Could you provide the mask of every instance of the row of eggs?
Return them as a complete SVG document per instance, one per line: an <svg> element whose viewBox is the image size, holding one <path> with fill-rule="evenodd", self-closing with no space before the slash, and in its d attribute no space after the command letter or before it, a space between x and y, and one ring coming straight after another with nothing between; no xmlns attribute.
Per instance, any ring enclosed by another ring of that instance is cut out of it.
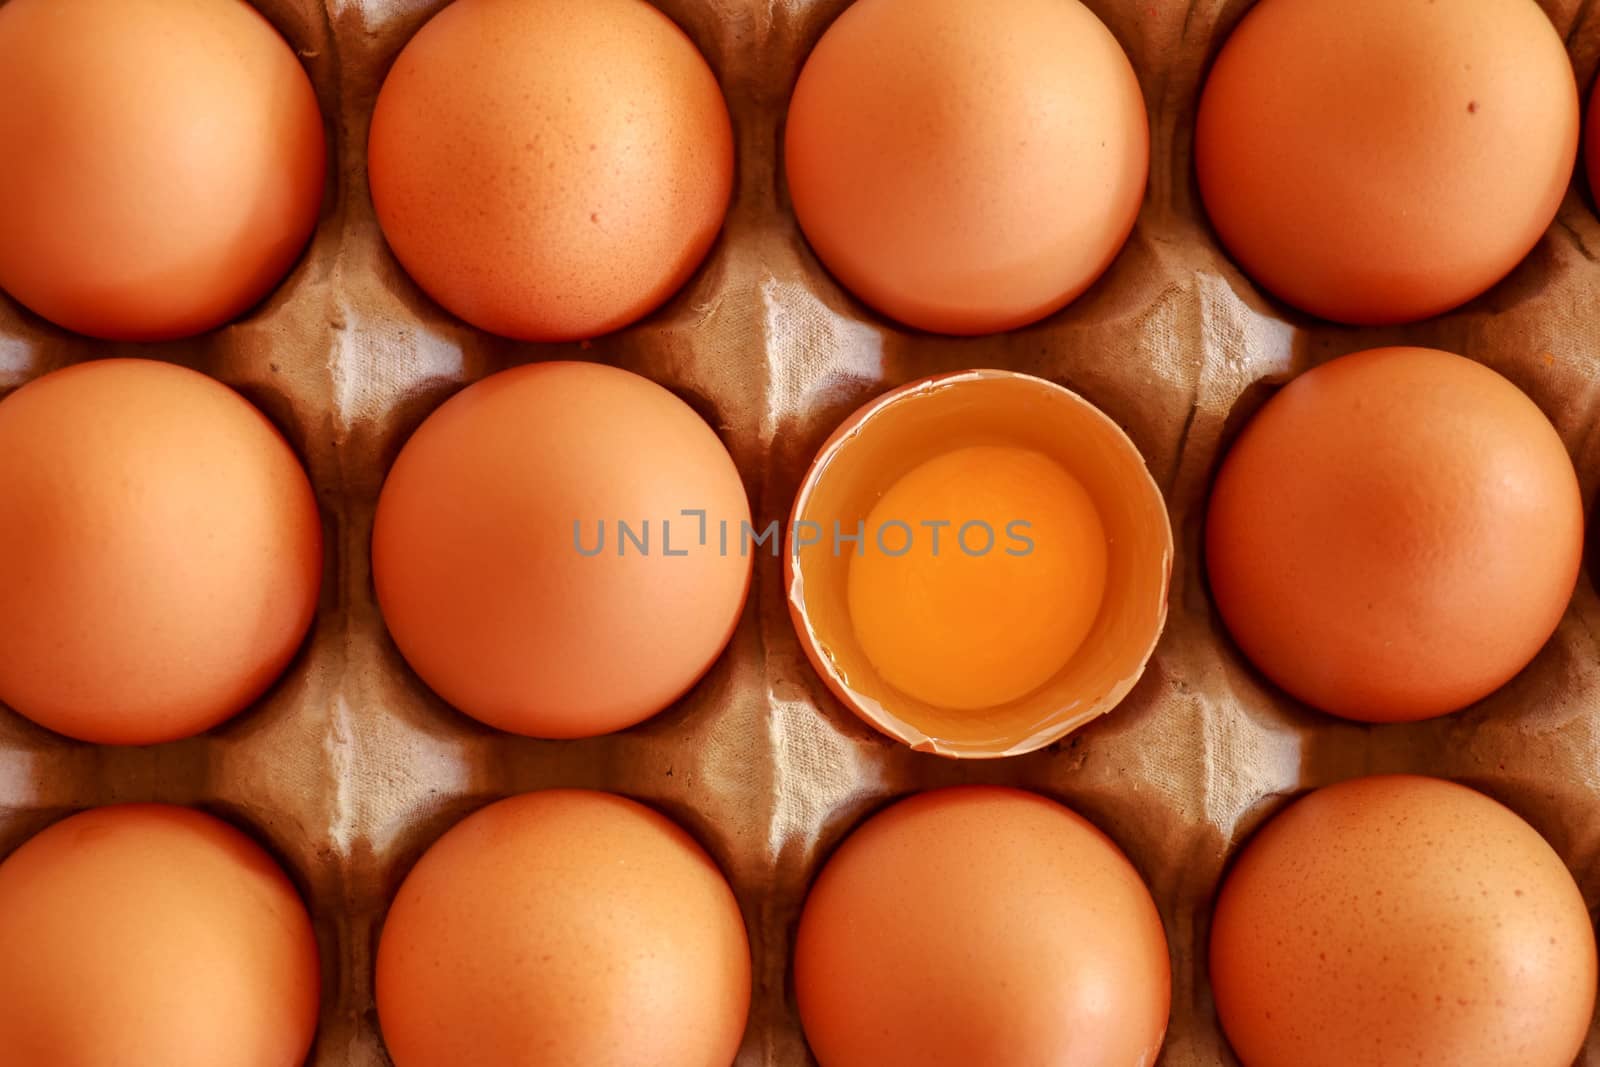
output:
<svg viewBox="0 0 1600 1067"><path fill-rule="evenodd" d="M912 383L868 403L825 443L798 492L787 528L754 521L741 474L713 428L665 387L606 364L554 361L505 370L464 389L427 418L400 450L378 499L371 541L372 576L385 625L405 660L444 701L496 729L549 740L597 736L632 727L678 701L719 659L742 615L757 555L783 556L795 629L818 672L842 702L892 738L948 756L1002 757L1039 748L1116 705L1135 685L1163 630L1174 545L1165 503L1137 448L1109 418L1064 387L1012 371L965 371ZM1339 357L1295 379L1250 420L1221 465L1209 508L1205 555L1214 599L1239 648L1289 695L1330 713L1365 722L1412 721L1452 713L1500 689L1541 651L1566 611L1582 565L1585 520L1577 474L1560 436L1532 400L1488 367L1438 350L1391 347ZM324 565L320 509L304 469L277 429L239 394L195 371L151 360L109 359L68 366L28 383L0 402L0 623L0 701L55 732L102 744L156 744L206 731L255 702L292 660L316 613Z"/></svg>
<svg viewBox="0 0 1600 1067"><path fill-rule="evenodd" d="M1244 1067L1340 1067L1435 1063L1461 1067L1569 1067L1583 1044L1596 1001L1596 947L1583 897L1559 857L1530 825L1482 793L1437 779L1400 776L1352 780L1308 795L1274 818L1237 859L1216 900L1208 956L1217 1011ZM1159 911L1135 868L1108 837L1074 812L1036 793L963 786L904 798L860 825L826 862L807 896L792 943L792 985L808 1044L821 1067L923 1067L1018 1064L1149 1067L1162 1048L1172 995L1168 944ZM475 812L432 845L404 879L385 917L374 966L378 1023L394 1067L597 1064L729 1067L742 1044L752 997L752 950L736 898L712 859L686 832L655 810L613 794L558 789L512 797ZM51 826L0 863L0 1040L9 1067L115 1063L124 1067L299 1067L314 1041L322 970L311 921L290 880L262 849L230 825L190 808L137 805L90 810Z"/></svg>
<svg viewBox="0 0 1600 1067"><path fill-rule="evenodd" d="M1288 303L1336 321L1375 324L1426 319L1483 293L1513 269L1547 230L1570 182L1579 144L1578 88L1561 38L1533 0L1261 0L1219 53L1198 106L1195 152L1200 188L1217 234L1249 275ZM686 35L645 0L456 0L427 22L398 56L377 99L367 147L371 196L390 249L425 292L473 326L520 340L589 338L624 327L658 307L689 280L720 232L735 182L732 121L715 77ZM1148 119L1135 70L1109 30L1077 0L858 0L826 31L800 73L787 114L784 162L795 215L821 262L866 304L912 327L959 335L1011 330L1050 315L1084 292L1110 265L1135 225L1150 165ZM316 224L325 184L325 134L315 95L295 55L244 0L10 0L0 21L0 287L46 319L96 337L145 341L191 335L219 326L263 299L295 262Z"/></svg>

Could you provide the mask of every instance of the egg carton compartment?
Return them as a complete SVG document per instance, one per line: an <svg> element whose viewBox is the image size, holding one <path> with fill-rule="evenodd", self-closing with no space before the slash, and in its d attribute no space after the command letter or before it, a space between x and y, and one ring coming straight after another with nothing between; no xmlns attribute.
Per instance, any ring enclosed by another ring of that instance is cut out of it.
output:
<svg viewBox="0 0 1600 1067"><path fill-rule="evenodd" d="M439 310L398 268L377 228L364 174L366 129L382 78L399 49L447 0L257 0L307 64L326 118L331 156L328 195L312 246L283 286L240 322L191 342L115 345L67 335L0 297L0 393L68 362L131 354L187 364L240 389L278 424L307 465L323 511L327 563L318 622L287 673L252 710L198 739L137 750L70 742L0 710L0 855L69 811L128 800L197 804L246 828L282 861L309 903L323 953L324 1003L313 1067L384 1067L371 984L377 936L395 888L424 849L469 812L497 798L556 785L610 789L656 804L701 839L733 882L751 933L756 989L739 1067L800 1067L809 1062L789 978L790 947L807 886L840 839L895 796L943 785L978 782L1033 788L1064 801L1108 832L1146 877L1165 921L1174 963L1173 1014L1162 1067L1232 1066L1209 996L1204 948L1215 889L1236 846L1293 794L1358 774L1401 770L1460 779L1506 802L1544 833L1576 875L1592 912L1600 898L1600 604L1588 570L1554 641L1512 685L1469 711L1430 723L1372 728L1306 710L1265 683L1230 643L1208 598L1200 543L1207 490L1226 444L1279 383L1330 357L1385 343L1424 344L1460 352L1504 372L1552 417L1577 462L1586 502L1600 489L1600 264L1600 221L1579 181L1538 249L1501 286L1449 316L1401 329L1348 329L1311 320L1260 294L1221 253L1200 207L1191 158L1196 99L1211 58L1250 0L1086 0L1131 54L1151 113L1151 182L1135 233L1111 271L1079 301L1044 323L1008 335L962 341L907 332L866 311L823 271L799 234L786 198L779 155L785 107L802 59L849 0L657 0L700 46L726 92L739 144L735 198L722 239L686 289L643 323L588 344L530 346L484 335ZM1145 677L1118 710L1045 750L1007 761L958 763L912 752L876 734L840 705L809 666L790 623L779 559L758 556L749 604L728 651L697 687L669 711L626 733L579 742L528 741L483 728L434 697L401 660L376 609L368 549L378 489L399 448L424 417L465 385L516 363L574 357L640 371L685 398L719 431L744 477L758 525L785 520L807 465L828 434L859 405L894 386L937 372L989 365L1041 375L1074 388L1128 430L1166 495L1177 540L1169 625ZM1600 10L1581 0L1544 0L1587 89L1600 51ZM1600 1066L1600 1028L1580 1064Z"/></svg>

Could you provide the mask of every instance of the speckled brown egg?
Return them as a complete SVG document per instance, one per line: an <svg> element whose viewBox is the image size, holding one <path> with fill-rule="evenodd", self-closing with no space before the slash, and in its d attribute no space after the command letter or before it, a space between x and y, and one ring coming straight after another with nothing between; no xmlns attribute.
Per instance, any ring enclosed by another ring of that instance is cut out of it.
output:
<svg viewBox="0 0 1600 1067"><path fill-rule="evenodd" d="M1322 710L1365 722L1412 721L1450 713L1489 695L1526 667L1555 632L1576 586L1584 545L1584 512L1575 468L1560 435L1533 400L1502 375L1470 359L1427 348L1386 348L1340 357L1309 371L1284 388L1249 422L1220 470L1208 512L1207 555L1212 591L1228 629L1251 660L1290 694Z"/></svg>
<svg viewBox="0 0 1600 1067"><path fill-rule="evenodd" d="M684 285L705 256L721 227L732 189L733 139L729 115L714 74L684 32L646 0L455 0L424 26L399 55L380 93L369 136L369 179L377 214L390 247L411 277L444 307L481 329L525 341L585 339L615 330L651 312Z"/></svg>
<svg viewBox="0 0 1600 1067"><path fill-rule="evenodd" d="M805 902L795 945L794 985L806 1037L820 1067L1149 1067L1159 1054L1168 1018L1171 985L1168 950L1159 913L1136 869L1108 838L1079 815L1042 796L1011 789L966 786L924 793L898 803L864 823L828 861Z"/></svg>
<svg viewBox="0 0 1600 1067"><path fill-rule="evenodd" d="M36 379L0 402L0 633L0 700L46 728L100 744L144 745L184 738L216 726L261 696L298 651L317 609L322 575L322 533L317 498L299 459L272 423L240 394L194 370L150 360L112 359L73 365Z"/></svg>
<svg viewBox="0 0 1600 1067"><path fill-rule="evenodd" d="M822 263L864 303L914 328L966 336L1014 329L1048 316L1082 294L1110 266L1133 228L1144 194L1149 162L1148 121L1138 79L1118 40L1087 6L1073 0L857 0L826 31L799 76L787 117L784 152L789 190L800 225Z"/></svg>
<svg viewBox="0 0 1600 1067"><path fill-rule="evenodd" d="M152 341L193 335L219 326L255 305L282 279L300 255L316 223L323 194L326 150L322 120L311 84L294 51L252 5L241 0L13 0L0 6L0 271L0 286L37 314L74 331L115 340Z"/></svg>
<svg viewBox="0 0 1600 1067"><path fill-rule="evenodd" d="M1210 964L1216 1002L1225 1030L1244 1067L1510 1067L1570 1067L1584 1042L1595 1005L1597 947L1583 898L1562 860L1534 829L1506 807L1469 788L1435 779L1395 775L1354 780L1314 792L1271 820L1243 852L1219 896L1210 943Z"/></svg>
<svg viewBox="0 0 1600 1067"><path fill-rule="evenodd" d="M267 853L235 828L199 811L159 805L127 805L90 810L54 824L0 863L0 1063L16 1067L304 1067L316 1031L321 982L318 949L310 917L290 880Z"/></svg>
<svg viewBox="0 0 1600 1067"><path fill-rule="evenodd" d="M577 361L520 366L486 378L453 397L421 425L397 458L379 498L372 539L373 578L386 625L405 658L429 686L461 711L498 728L547 739L588 737L632 727L677 701L709 669L733 636L750 583L755 551L744 536L751 516L740 473L717 434L688 404L647 378L613 367Z"/></svg>
<svg viewBox="0 0 1600 1067"><path fill-rule="evenodd" d="M1200 186L1211 221L1228 251L1255 281L1285 301L1327 319L1360 324L1383 324L1430 318L1473 298L1501 280L1529 253L1551 223L1571 181L1579 135L1579 101L1572 65L1560 36L1535 0L1263 0L1250 9L1224 45L1205 86L1198 113L1195 150Z"/></svg>
<svg viewBox="0 0 1600 1067"><path fill-rule="evenodd" d="M376 999L384 1040L396 1067L462 1067L472 1064L538 1067L730 1067L742 1040L751 993L751 962L745 928L734 895L713 861L686 832L650 808L618 796L576 790L555 790L514 797L479 811L446 834L424 855L402 885L384 925L377 961Z"/></svg>

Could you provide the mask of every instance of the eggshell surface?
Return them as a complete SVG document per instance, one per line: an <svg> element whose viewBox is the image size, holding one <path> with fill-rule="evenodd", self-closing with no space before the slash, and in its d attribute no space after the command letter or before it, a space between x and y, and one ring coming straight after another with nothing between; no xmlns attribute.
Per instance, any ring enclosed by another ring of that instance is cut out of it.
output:
<svg viewBox="0 0 1600 1067"><path fill-rule="evenodd" d="M317 946L307 912L285 874L261 848L226 823L193 810L153 804L96 809L56 823L0 863L0 1061L16 1067L301 1067L310 1051L318 1013L320 978Z"/></svg>
<svg viewBox="0 0 1600 1067"><path fill-rule="evenodd" d="M1467 301L1499 282L1529 253L1550 225L1571 181L1579 136L1579 103L1574 73L1562 39L1537 3L1532 0L1264 0L1252 7L1226 42L1206 82L1198 111L1195 152L1201 192L1219 238L1248 275L1279 298L1321 317L1355 324L1387 324L1431 318Z"/></svg>
<svg viewBox="0 0 1600 1067"><path fill-rule="evenodd" d="M195 371L155 361L114 359L70 366L33 381L0 402L0 632L0 700L41 725L74 738L108 744L151 744L199 734L238 713L263 693L286 668L310 626L318 600L322 570L322 536L317 501L299 460L271 422L238 393Z"/></svg>
<svg viewBox="0 0 1600 1067"><path fill-rule="evenodd" d="M912 327L948 334L981 334L1010 330L1044 318L1076 298L1108 268L1132 230L1143 196L1149 165L1148 122L1140 87L1128 58L1110 31L1078 0L857 0L828 29L804 65L788 113L784 152L789 190L800 225L819 259L843 285L871 307Z"/></svg>
<svg viewBox="0 0 1600 1067"><path fill-rule="evenodd" d="M729 1067L740 1045L750 1001L751 963L745 929L735 897L712 860L681 828L651 809L614 795L578 791L551 791L515 797L483 809L453 829L426 853L402 886L384 926L377 962L377 1003L384 1038L396 1067L447 1067L479 1063L542 1067Z"/></svg>
<svg viewBox="0 0 1600 1067"><path fill-rule="evenodd" d="M664 14L643 0L456 0L426 24L400 53L380 93L369 136L369 174L374 204L388 244L411 277L445 308L483 330L526 341L574 340L611 332L648 314L684 285L711 248L729 205L733 171L733 127L716 78L691 41Z"/></svg>
<svg viewBox="0 0 1600 1067"><path fill-rule="evenodd" d="M420 427L396 460L380 497L373 536L374 578L385 621L402 654L430 688L463 712L503 730L553 739L592 736L630 727L667 707L707 671L726 645L741 614L754 557L743 534L751 515L739 472L716 434L687 404L648 379L611 367L581 362L525 365L487 378L452 398Z"/></svg>
<svg viewBox="0 0 1600 1067"><path fill-rule="evenodd" d="M1390 347L1338 358L1301 376L1276 395L1247 426L1223 463L1209 506L1206 553L1213 594L1229 630L1249 659L1290 694L1322 710L1365 722L1412 721L1456 711L1498 690L1529 663L1553 634L1574 591L1584 548L1584 513L1576 474L1561 437L1533 401L1498 373L1463 357L1428 349Z"/></svg>
<svg viewBox="0 0 1600 1067"><path fill-rule="evenodd" d="M0 286L34 312L70 330L112 340L152 341L195 335L234 319L265 297L289 271L309 239L319 215L326 164L325 135L316 97L295 53L267 21L243 0L12 0L0 7L0 221Z"/></svg>
<svg viewBox="0 0 1600 1067"><path fill-rule="evenodd" d="M1408 1067L1417 1063L1455 1067L1570 1067L1581 1051L1595 1005L1596 959L1594 935L1583 898L1562 860L1535 830L1511 811L1473 790L1441 780L1403 776L1358 779L1314 792L1272 820L1247 847L1221 890L1211 935L1210 963L1216 1003L1228 1036L1244 1067Z"/></svg>
<svg viewBox="0 0 1600 1067"><path fill-rule="evenodd" d="M807 1039L820 1067L1021 1067L1047 1063L1082 1067L1144 1067L1155 1062L1167 1026L1171 969L1161 919L1139 875L1113 843L1081 817L1044 797L1009 789L966 787L924 793L894 805L855 831L828 862L806 900L795 947L795 987Z"/></svg>

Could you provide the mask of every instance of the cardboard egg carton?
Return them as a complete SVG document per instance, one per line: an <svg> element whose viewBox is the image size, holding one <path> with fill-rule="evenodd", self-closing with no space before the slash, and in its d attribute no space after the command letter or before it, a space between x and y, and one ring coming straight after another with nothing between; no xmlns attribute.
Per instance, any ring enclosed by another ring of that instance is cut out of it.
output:
<svg viewBox="0 0 1600 1067"><path fill-rule="evenodd" d="M1041 790L1085 814L1121 845L1149 883L1166 923L1174 966L1173 1014L1162 1067L1231 1065L1207 989L1204 946L1213 896L1226 863L1243 839L1293 793L1365 772L1408 771L1460 779L1506 802L1546 835L1577 876L1591 909L1600 901L1600 602L1587 570L1555 640L1506 690L1458 716L1413 725L1365 727L1314 714L1270 688L1229 643L1208 598L1199 546L1205 498L1222 449L1274 386L1323 359L1384 343L1424 344L1463 353L1508 375L1551 416L1573 454L1589 501L1600 479L1600 224L1580 180L1532 257L1490 293L1447 317L1399 329L1349 329L1313 321L1261 295L1221 253L1199 206L1191 155L1195 104L1207 65L1249 0L1087 0L1131 54L1150 108L1153 156L1149 190L1135 234L1107 277L1061 315L1011 335L964 341L913 334L883 322L842 291L810 255L789 211L778 157L785 106L802 59L848 0L657 0L704 52L728 96L740 148L737 193L723 237L688 287L648 321L586 345L525 345L485 335L444 314L396 267L375 222L364 173L367 124L384 74L401 46L446 0L258 0L262 9L305 59L327 119L333 166L316 240L288 281L241 322L192 341L146 346L101 343L61 332L0 297L0 391L68 363L113 355L146 356L190 365L241 390L281 427L306 462L322 507L328 548L316 628L285 676L253 709L199 739L138 750L69 742L0 709L0 855L71 810L131 800L200 805L249 830L281 859L305 896L319 933L326 985L314 1067L386 1065L373 1002L372 965L384 913L399 882L427 845L468 813L499 797L559 785L618 791L655 804L689 828L717 858L736 890L751 932L756 988L740 1067L799 1067L810 1062L795 1010L788 958L803 895L822 861L848 830L896 795L952 783L987 782ZM1168 629L1144 678L1118 710L1045 750L1012 760L957 762L915 753L870 731L830 696L801 653L786 607L780 560L761 555L743 621L718 666L675 707L623 735L553 743L498 734L453 711L423 686L394 650L374 600L368 548L377 493L398 449L425 416L466 384L520 362L574 358L610 362L644 374L682 395L720 432L744 476L758 525L785 519L810 457L850 411L893 386L933 373L990 365L1042 375L1076 389L1128 430L1167 497L1178 545ZM1600 47L1600 8L1577 0L1544 0L1587 89ZM1600 1065L1600 1030L1582 1063Z"/></svg>

